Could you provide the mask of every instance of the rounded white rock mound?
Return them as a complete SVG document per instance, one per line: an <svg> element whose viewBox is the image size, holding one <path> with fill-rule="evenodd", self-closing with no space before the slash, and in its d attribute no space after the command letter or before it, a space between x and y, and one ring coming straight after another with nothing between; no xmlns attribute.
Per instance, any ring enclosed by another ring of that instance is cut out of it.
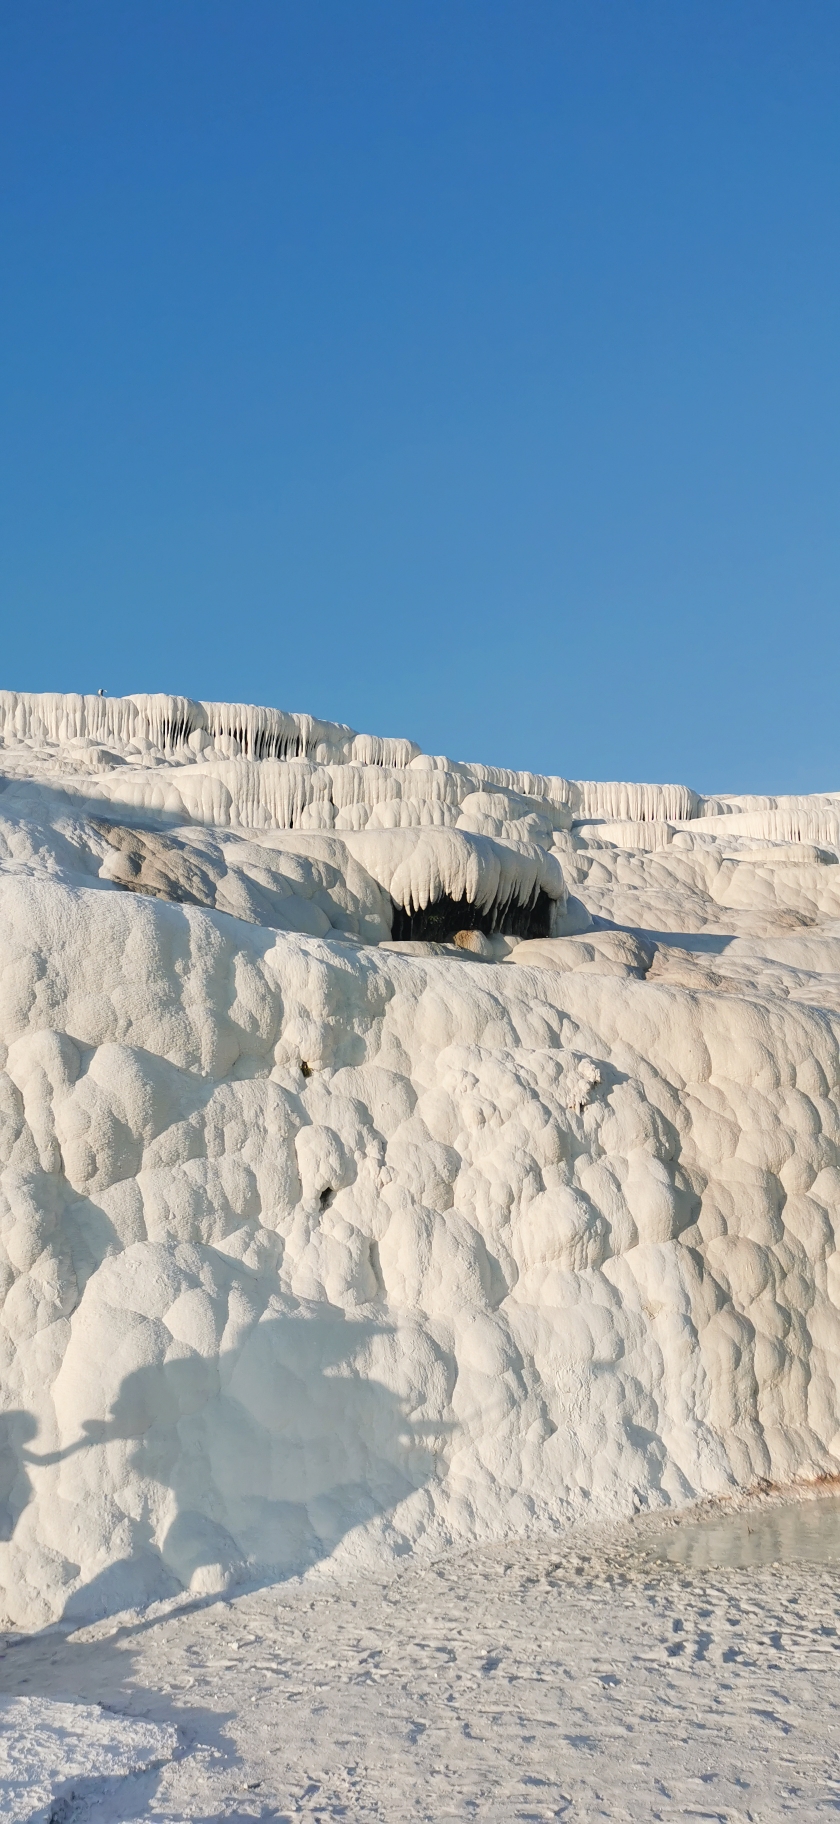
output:
<svg viewBox="0 0 840 1824"><path fill-rule="evenodd" d="M25 721L18 702L11 785L0 796L0 1577L5 1617L24 1627L132 1607L186 1588L203 1594L325 1566L339 1570L482 1538L546 1532L756 1483L835 1475L840 1457L840 1260L834 1232L840 1206L840 906L834 868L815 852L781 867L753 839L743 858L713 834L693 847L629 847L561 832L566 848L442 824L332 832L185 824L177 808L112 817L55 775L70 712ZM460 930L458 943L400 942L383 949L395 906L529 904L556 878L559 854L576 896L569 937L505 938ZM471 769L470 790L482 799L553 783ZM608 788L609 816L662 815L657 794ZM448 780L448 766L397 753L403 772ZM255 718L249 740L287 736Z"/></svg>

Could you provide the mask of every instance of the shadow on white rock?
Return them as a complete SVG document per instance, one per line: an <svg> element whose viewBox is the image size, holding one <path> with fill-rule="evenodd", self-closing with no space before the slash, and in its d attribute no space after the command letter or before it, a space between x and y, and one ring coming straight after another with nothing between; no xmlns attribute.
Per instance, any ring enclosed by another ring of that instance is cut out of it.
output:
<svg viewBox="0 0 840 1824"><path fill-rule="evenodd" d="M111 1325L101 1302L68 1350L54 1393L64 1435L77 1428L73 1441L46 1453L28 1446L34 1425L26 1414L5 1415L6 1452L29 1478L50 1476L54 1512L62 1514L65 1553L75 1531L81 1562L73 1568L63 1616L77 1621L147 1604L185 1590L203 1596L304 1571L328 1556L355 1527L387 1533L391 1555L409 1549L410 1539L389 1519L433 1478L448 1426L413 1411L410 1387L402 1397L377 1377L377 1358L385 1355L392 1384L398 1347L391 1325L351 1319L324 1303L309 1307L273 1298L235 1346L206 1357L178 1347L162 1324L123 1309ZM220 1267L233 1306L242 1284ZM122 1258L129 1269L157 1264Z"/></svg>

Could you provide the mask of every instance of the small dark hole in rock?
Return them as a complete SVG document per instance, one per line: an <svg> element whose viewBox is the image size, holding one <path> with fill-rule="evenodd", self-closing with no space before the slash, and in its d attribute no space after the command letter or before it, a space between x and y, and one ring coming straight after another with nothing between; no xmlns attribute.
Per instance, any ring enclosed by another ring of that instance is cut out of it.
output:
<svg viewBox="0 0 840 1824"><path fill-rule="evenodd" d="M312 1068L306 1061L301 1061L300 1067L302 1075L306 1078L310 1077L312 1074Z"/></svg>
<svg viewBox="0 0 840 1824"><path fill-rule="evenodd" d="M333 1201L335 1194L334 1190L330 1187L325 1187L320 1194L320 1206L322 1210L327 1208Z"/></svg>

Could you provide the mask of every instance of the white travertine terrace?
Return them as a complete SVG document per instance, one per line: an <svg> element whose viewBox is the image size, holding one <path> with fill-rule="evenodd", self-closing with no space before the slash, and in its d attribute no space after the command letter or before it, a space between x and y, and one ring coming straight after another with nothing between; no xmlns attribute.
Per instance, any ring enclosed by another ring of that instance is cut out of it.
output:
<svg viewBox="0 0 840 1824"><path fill-rule="evenodd" d="M279 711L159 696L116 699L2 694L0 705L0 1582L5 1615L20 1626L113 1610L179 1590L210 1591L328 1563L334 1570L514 1533L533 1534L755 1484L835 1475L840 1457L840 797L704 799L685 787L582 783L424 756L414 745Z"/></svg>

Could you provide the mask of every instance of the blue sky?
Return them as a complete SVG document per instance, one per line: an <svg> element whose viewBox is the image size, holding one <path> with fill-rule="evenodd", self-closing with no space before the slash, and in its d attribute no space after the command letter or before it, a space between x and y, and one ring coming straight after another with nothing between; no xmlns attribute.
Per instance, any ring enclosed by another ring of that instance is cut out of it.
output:
<svg viewBox="0 0 840 1824"><path fill-rule="evenodd" d="M418 739L428 750L576 776L681 779L705 790L840 789L837 692L840 650L840 9L816 0L305 0L27 0L0 13L0 597L3 685L20 689L147 690L268 702Z"/></svg>

